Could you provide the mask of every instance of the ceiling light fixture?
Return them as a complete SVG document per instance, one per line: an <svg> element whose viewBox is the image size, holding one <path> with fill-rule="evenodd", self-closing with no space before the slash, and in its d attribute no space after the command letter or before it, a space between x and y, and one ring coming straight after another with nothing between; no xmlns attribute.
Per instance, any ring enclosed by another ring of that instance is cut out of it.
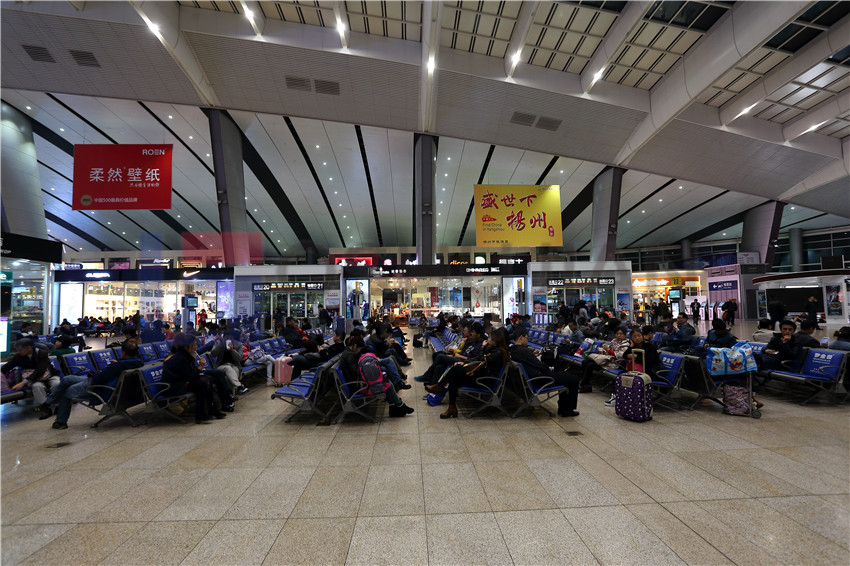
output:
<svg viewBox="0 0 850 566"><path fill-rule="evenodd" d="M333 181L333 178L329 178L329 181Z"/></svg>
<svg viewBox="0 0 850 566"><path fill-rule="evenodd" d="M170 119L173 119L173 116L172 115L168 115L169 120Z"/></svg>
<svg viewBox="0 0 850 566"><path fill-rule="evenodd" d="M50 190L52 191L55 191L55 188L53 187L52 186Z"/></svg>
<svg viewBox="0 0 850 566"><path fill-rule="evenodd" d="M663 199L659 199L659 202L663 202Z"/></svg>
<svg viewBox="0 0 850 566"><path fill-rule="evenodd" d="M721 234L725 236L726 236L726 233Z"/></svg>
<svg viewBox="0 0 850 566"><path fill-rule="evenodd" d="M627 224L631 223L630 222L630 220L627 220Z"/></svg>
<svg viewBox="0 0 850 566"><path fill-rule="evenodd" d="M790 207L790 210L795 210L795 207L791 206L793 207Z"/></svg>
<svg viewBox="0 0 850 566"><path fill-rule="evenodd" d="M28 110L31 110L31 107L30 106L26 106L27 111Z"/></svg>
<svg viewBox="0 0 850 566"><path fill-rule="evenodd" d="M191 141L193 138L193 136L190 135L189 138Z"/></svg>
<svg viewBox="0 0 850 566"><path fill-rule="evenodd" d="M316 149L320 149L320 145L317 144L315 147Z"/></svg>
<svg viewBox="0 0 850 566"><path fill-rule="evenodd" d="M735 120L736 119L748 113L760 103L758 101L742 110L739 114L735 116Z"/></svg>
<svg viewBox="0 0 850 566"><path fill-rule="evenodd" d="M63 132L66 130L63 128L59 128L60 131Z"/></svg>
<svg viewBox="0 0 850 566"><path fill-rule="evenodd" d="M159 25L151 21L148 21L148 26L150 30L154 33L158 33L159 31Z"/></svg>
<svg viewBox="0 0 850 566"><path fill-rule="evenodd" d="M447 160L450 161L451 161L451 157L447 157Z"/></svg>
<svg viewBox="0 0 850 566"><path fill-rule="evenodd" d="M641 213L645 213L645 210L642 210Z"/></svg>
<svg viewBox="0 0 850 566"><path fill-rule="evenodd" d="M597 82L603 78L605 70L605 67L602 67L594 74L591 82L590 87L591 87Z"/></svg>
<svg viewBox="0 0 850 566"><path fill-rule="evenodd" d="M679 190L683 189L683 186L679 186L678 188Z"/></svg>
<svg viewBox="0 0 850 566"><path fill-rule="evenodd" d="M435 69L435 60L434 56L430 56L427 63L427 70L429 74L433 73Z"/></svg>
<svg viewBox="0 0 850 566"><path fill-rule="evenodd" d="M253 11L247 8L245 10L245 17L251 21L253 21L253 15L254 17Z"/></svg>
<svg viewBox="0 0 850 566"><path fill-rule="evenodd" d="M210 154L208 153L207 152L206 157L210 157Z"/></svg>

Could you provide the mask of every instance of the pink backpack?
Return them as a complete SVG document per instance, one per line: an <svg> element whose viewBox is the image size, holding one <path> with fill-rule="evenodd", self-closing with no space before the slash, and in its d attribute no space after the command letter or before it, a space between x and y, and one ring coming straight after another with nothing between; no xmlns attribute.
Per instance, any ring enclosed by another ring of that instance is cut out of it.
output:
<svg viewBox="0 0 850 566"><path fill-rule="evenodd" d="M368 395L376 395L382 393L388 389L390 385L389 381L384 381L383 373L380 364L380 360L374 353L366 353L359 358L358 365L360 375L360 379L368 385L368 389L364 392Z"/></svg>

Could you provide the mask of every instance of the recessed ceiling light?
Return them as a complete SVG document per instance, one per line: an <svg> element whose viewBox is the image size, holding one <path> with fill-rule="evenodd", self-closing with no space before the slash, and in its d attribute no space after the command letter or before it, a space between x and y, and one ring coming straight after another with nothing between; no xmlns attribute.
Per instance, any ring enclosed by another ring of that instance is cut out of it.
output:
<svg viewBox="0 0 850 566"><path fill-rule="evenodd" d="M439 226L438 222L436 225L437 226Z"/></svg>
<svg viewBox="0 0 850 566"><path fill-rule="evenodd" d="M126 235L126 232L122 231L122 235Z"/></svg>
<svg viewBox="0 0 850 566"><path fill-rule="evenodd" d="M264 219L261 221L264 223L267 221Z"/></svg>
<svg viewBox="0 0 850 566"><path fill-rule="evenodd" d="M320 149L320 146L318 144L314 147L316 147L316 149Z"/></svg>
<svg viewBox="0 0 850 566"><path fill-rule="evenodd" d="M353 239L353 236L350 236L350 239Z"/></svg>
<svg viewBox="0 0 850 566"><path fill-rule="evenodd" d="M255 207L254 212L257 212L257 210Z"/></svg>
<svg viewBox="0 0 850 566"><path fill-rule="evenodd" d="M50 232L50 229L47 229L47 232Z"/></svg>
<svg viewBox="0 0 850 566"><path fill-rule="evenodd" d="M447 177L448 175L448 173L444 173L444 176Z"/></svg>
<svg viewBox="0 0 850 566"><path fill-rule="evenodd" d="M208 153L207 152L206 157L210 157L210 154Z"/></svg>
<svg viewBox="0 0 850 566"><path fill-rule="evenodd" d="M345 215L343 215L343 218L347 218L347 216Z"/></svg>
<svg viewBox="0 0 850 566"><path fill-rule="evenodd" d="M199 235L200 238L203 238L203 235Z"/></svg>
<svg viewBox="0 0 850 566"><path fill-rule="evenodd" d="M275 230L270 230L270 233L273 233L274 231Z"/></svg>
<svg viewBox="0 0 850 566"><path fill-rule="evenodd" d="M286 247L285 249L284 247L284 251L287 251Z"/></svg>
<svg viewBox="0 0 850 566"><path fill-rule="evenodd" d="M721 234L725 236L727 234L725 233Z"/></svg>
<svg viewBox="0 0 850 566"><path fill-rule="evenodd" d="M111 222L109 221L106 223L109 225L111 225Z"/></svg>
<svg viewBox="0 0 850 566"><path fill-rule="evenodd" d="M342 203L340 203L339 206L342 207Z"/></svg>
<svg viewBox="0 0 850 566"><path fill-rule="evenodd" d="M443 204L443 201L440 201L440 204Z"/></svg>
<svg viewBox="0 0 850 566"><path fill-rule="evenodd" d="M178 218L180 218L182 216L178 214L177 217Z"/></svg>
<svg viewBox="0 0 850 566"><path fill-rule="evenodd" d="M53 187L52 186L50 190L52 191L55 191L55 188Z"/></svg>
<svg viewBox="0 0 850 566"><path fill-rule="evenodd" d="M61 132L63 132L66 130L63 128L59 128Z"/></svg>
<svg viewBox="0 0 850 566"><path fill-rule="evenodd" d="M193 136L190 135L189 138L191 141L193 138Z"/></svg>
<svg viewBox="0 0 850 566"><path fill-rule="evenodd" d="M350 229L350 226L346 226L347 229Z"/></svg>
<svg viewBox="0 0 850 566"><path fill-rule="evenodd" d="M640 211L643 213L645 213L645 210Z"/></svg>
<svg viewBox="0 0 850 566"><path fill-rule="evenodd" d="M337 195L338 193L338 191L334 191L334 194Z"/></svg>
<svg viewBox="0 0 850 566"><path fill-rule="evenodd" d="M659 202L663 202L663 199L659 199Z"/></svg>
<svg viewBox="0 0 850 566"><path fill-rule="evenodd" d="M26 106L27 111L28 110L31 110L31 107L30 106Z"/></svg>
<svg viewBox="0 0 850 566"><path fill-rule="evenodd" d="M795 207L791 206L793 207L790 207L791 210L795 210Z"/></svg>
<svg viewBox="0 0 850 566"><path fill-rule="evenodd" d="M170 119L173 119L173 116L172 115L168 115L169 120Z"/></svg>
<svg viewBox="0 0 850 566"><path fill-rule="evenodd" d="M192 225L187 226L190 228L192 228Z"/></svg>
<svg viewBox="0 0 850 566"><path fill-rule="evenodd" d="M448 157L447 160L450 161L451 161L451 157Z"/></svg>
<svg viewBox="0 0 850 566"><path fill-rule="evenodd" d="M627 220L627 224L630 223L630 220Z"/></svg>
<svg viewBox="0 0 850 566"><path fill-rule="evenodd" d="M325 162L323 162L322 165L325 166L328 164Z"/></svg>
<svg viewBox="0 0 850 566"><path fill-rule="evenodd" d="M438 216L439 216L442 214L438 212Z"/></svg>
<svg viewBox="0 0 850 566"><path fill-rule="evenodd" d="M562 170L560 170L560 174L563 174L565 172Z"/></svg>
<svg viewBox="0 0 850 566"><path fill-rule="evenodd" d="M66 237L65 239L63 240L67 242L68 241Z"/></svg>
<svg viewBox="0 0 850 566"><path fill-rule="evenodd" d="M442 189L442 191L445 191L446 190L444 186Z"/></svg>
<svg viewBox="0 0 850 566"><path fill-rule="evenodd" d="M679 190L683 189L683 186L679 186L678 188Z"/></svg>
<svg viewBox="0 0 850 566"><path fill-rule="evenodd" d="M277 241L279 244L281 240L278 239Z"/></svg>
<svg viewBox="0 0 850 566"><path fill-rule="evenodd" d="M329 178L329 181L333 181L333 178Z"/></svg>

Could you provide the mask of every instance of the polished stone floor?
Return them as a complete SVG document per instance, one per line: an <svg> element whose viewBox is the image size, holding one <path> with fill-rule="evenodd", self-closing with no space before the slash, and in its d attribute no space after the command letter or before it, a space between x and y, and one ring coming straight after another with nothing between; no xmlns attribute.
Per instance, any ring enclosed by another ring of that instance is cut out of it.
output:
<svg viewBox="0 0 850 566"><path fill-rule="evenodd" d="M283 423L291 407L269 397L272 388L254 387L226 420L200 425L156 421L134 429L117 419L93 430L94 413L80 406L73 410L68 431L51 430L49 421L37 421L29 403L2 407L2 564L235 564L787 564L848 564L850 560L850 405L836 406L825 397L805 406L786 388L760 392L765 405L761 420L722 415L718 406L708 401L690 412L658 408L652 421L639 424L618 419L600 391L579 397L579 418L550 418L541 410L512 420L492 413L470 419L438 420L439 408L426 407L419 383L402 395L417 411L412 416L371 423L354 417L340 425L322 427L310 416ZM416 349L413 375L425 369L429 354Z"/></svg>

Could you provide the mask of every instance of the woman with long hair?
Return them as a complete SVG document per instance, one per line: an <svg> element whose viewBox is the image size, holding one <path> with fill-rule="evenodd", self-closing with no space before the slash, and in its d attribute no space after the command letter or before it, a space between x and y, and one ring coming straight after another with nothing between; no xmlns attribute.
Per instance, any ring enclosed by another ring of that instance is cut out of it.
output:
<svg viewBox="0 0 850 566"><path fill-rule="evenodd" d="M477 379L487 376L498 376L505 364L509 362L510 356L507 331L502 327L493 330L487 341L480 357L470 359L463 362L456 362L446 375L448 383L449 403L448 409L440 415L440 419L455 418L459 415L456 403L458 392L458 388L464 386L475 385ZM438 384L440 391L443 386Z"/></svg>

